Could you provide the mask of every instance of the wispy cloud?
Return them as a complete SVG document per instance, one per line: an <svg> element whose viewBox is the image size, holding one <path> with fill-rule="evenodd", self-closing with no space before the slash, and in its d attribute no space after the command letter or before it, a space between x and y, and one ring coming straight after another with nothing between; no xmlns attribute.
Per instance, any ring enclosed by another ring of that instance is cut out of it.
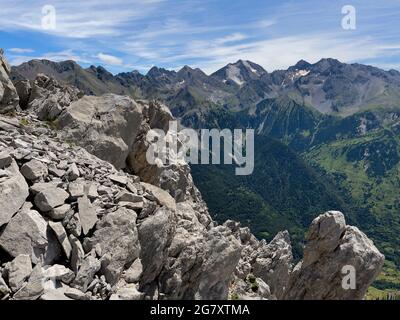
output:
<svg viewBox="0 0 400 320"><path fill-rule="evenodd" d="M35 59L41 59L49 60L57 62L69 60L77 61L76 62L85 64L90 62L87 57L84 57L76 53L72 50L64 50L57 52L48 52L41 55L30 55L18 54L14 55L14 54L9 56L9 61L11 65L18 65L24 62Z"/></svg>
<svg viewBox="0 0 400 320"><path fill-rule="evenodd" d="M122 65L123 63L122 59L119 58L111 55L100 53L97 56L100 60L106 64L111 65Z"/></svg>
<svg viewBox="0 0 400 320"><path fill-rule="evenodd" d="M241 1L217 0L116 0L109 2L94 0L52 0L51 4L56 8L57 26L55 30L45 30L41 26L43 0L31 0L28 7L25 0L1 0L0 23L0 43L5 41L10 59L14 64L35 58L48 58L54 60L73 59L83 64L105 64L113 73L131 69L144 69L153 65L175 69L187 64L204 69L209 73L231 62L241 59L251 60L270 70L288 67L303 58L312 62L324 57L333 57L348 62L365 62L387 67L400 65L400 37L397 31L400 23L395 14L400 10L400 3L388 0L383 0L378 4L372 0L353 0L352 4L357 8L357 30L347 32L341 28L341 6L348 3L344 0L332 1L325 0L283 1L273 0L269 1L255 0Z"/></svg>
<svg viewBox="0 0 400 320"><path fill-rule="evenodd" d="M10 48L6 50L9 52L19 54L29 53L33 53L35 50L27 48Z"/></svg>
<svg viewBox="0 0 400 320"><path fill-rule="evenodd" d="M315 33L317 34L300 35L263 40L250 41L243 43L229 43L221 44L220 38L213 41L195 41L188 44L181 54L169 57L171 61L190 59L197 59L199 64L209 73L226 64L227 61L235 61L239 59L244 59L254 61L264 66L269 70L282 69L294 64L300 59L304 59L311 62L315 62L322 58L333 57L346 62L361 61L378 57L389 52L391 48L379 45L379 42L368 37L357 38L325 33Z"/></svg>
<svg viewBox="0 0 400 320"><path fill-rule="evenodd" d="M367 36L361 37L355 37L348 34L328 33L317 33L267 39L255 39L244 34L235 33L224 37L212 39L191 41L179 46L167 44L163 47L158 45L157 50L152 49L151 43L142 42L129 45L122 49L134 53L144 59L155 61L160 65L183 66L186 61L191 61L194 66L202 68L205 72L210 73L225 65L229 62L233 62L242 59L250 60L260 64L270 71L278 69L284 69L302 59L315 62L322 58L333 57L345 62L360 62L387 55L398 53L398 47L380 44L378 40Z"/></svg>
<svg viewBox="0 0 400 320"><path fill-rule="evenodd" d="M31 0L28 6L25 0L14 0L12 1L6 1L1 3L0 19L0 28L4 30L7 29L21 29L32 30L64 37L77 38L86 38L100 36L114 36L127 32L124 28L128 22L131 22L136 19L142 19L148 16L163 0L115 0L111 2L101 2L93 0L71 0L67 1L59 0L55 0L51 1L51 5L55 8L56 25L56 29L45 29L42 25L42 20L46 13L42 13L43 1L39 0Z"/></svg>

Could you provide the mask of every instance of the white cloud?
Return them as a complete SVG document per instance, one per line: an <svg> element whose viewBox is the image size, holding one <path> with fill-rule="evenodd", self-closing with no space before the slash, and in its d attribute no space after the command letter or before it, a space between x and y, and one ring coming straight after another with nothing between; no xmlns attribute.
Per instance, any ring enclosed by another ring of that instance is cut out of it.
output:
<svg viewBox="0 0 400 320"><path fill-rule="evenodd" d="M100 2L96 0L71 0L67 1L61 0L52 0L50 5L54 6L56 15L56 28L53 30L47 30L42 28L42 19L44 15L42 14L43 1L39 0L31 0L28 7L25 0L14 0L1 3L0 20L0 29L5 30L31 30L55 35L64 37L79 38L85 38L101 36L114 36L126 33L125 24L133 21L137 19L145 19L163 0L115 0L108 3Z"/></svg>
<svg viewBox="0 0 400 320"><path fill-rule="evenodd" d="M176 63L180 61L191 60L196 60L195 67L200 67L206 72L210 73L225 65L229 62L233 62L239 59L249 60L261 65L269 71L280 69L285 69L291 65L302 59L312 62L316 62L322 58L336 58L344 62L348 62L361 61L380 57L388 54L389 47L379 45L379 41L368 37L361 37L355 38L347 36L342 36L338 34L316 33L317 34L301 35L263 40L253 40L238 42L224 42L219 38L213 40L201 41L192 41L186 44L180 51L160 58L159 63Z"/></svg>
<svg viewBox="0 0 400 320"><path fill-rule="evenodd" d="M113 65L122 65L123 63L122 59L119 58L111 55L100 53L97 56L100 60L106 64Z"/></svg>
<svg viewBox="0 0 400 320"><path fill-rule="evenodd" d="M40 55L30 56L22 54L12 54L7 57L11 65L19 65L23 63L34 59L38 59L42 60L43 59L58 62L62 61L71 60L75 61L79 63L87 63L91 62L88 59L77 54L73 50L65 50L57 52L50 52Z"/></svg>
<svg viewBox="0 0 400 320"><path fill-rule="evenodd" d="M247 36L241 33L232 33L234 34L227 35L227 36L216 39L215 42L220 44L231 43L241 41L247 38Z"/></svg>
<svg viewBox="0 0 400 320"><path fill-rule="evenodd" d="M27 48L10 48L6 50L12 53L20 54L29 53L33 53L35 50Z"/></svg>

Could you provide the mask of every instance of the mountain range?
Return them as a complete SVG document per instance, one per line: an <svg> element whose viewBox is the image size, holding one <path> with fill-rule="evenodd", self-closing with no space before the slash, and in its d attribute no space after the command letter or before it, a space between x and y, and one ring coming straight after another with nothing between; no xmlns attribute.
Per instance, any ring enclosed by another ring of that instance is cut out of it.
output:
<svg viewBox="0 0 400 320"><path fill-rule="evenodd" d="M24 79L34 80L38 73L44 73L62 82L73 85L88 95L99 95L109 93L128 95L136 99L160 100L168 106L173 114L186 126L196 128L254 128L256 132L255 167L254 174L247 177L236 177L230 167L221 165L192 166L193 177L215 219L222 222L232 217L251 228L256 237L270 240L276 232L284 228L289 230L293 238L294 254L300 256L306 227L319 214L327 210L334 209L352 212L346 218L364 230L374 241L387 258L384 272L374 286L380 289L400 289L400 279L398 271L400 264L400 218L398 214L400 209L400 72L393 70L385 71L375 67L359 64L348 64L329 58L312 64L302 60L287 69L269 72L253 62L241 60L230 64L210 75L187 66L176 72L154 67L145 75L135 71L113 75L102 67L83 68L73 61L53 62L46 60L33 60L11 68L11 77L14 83Z"/></svg>

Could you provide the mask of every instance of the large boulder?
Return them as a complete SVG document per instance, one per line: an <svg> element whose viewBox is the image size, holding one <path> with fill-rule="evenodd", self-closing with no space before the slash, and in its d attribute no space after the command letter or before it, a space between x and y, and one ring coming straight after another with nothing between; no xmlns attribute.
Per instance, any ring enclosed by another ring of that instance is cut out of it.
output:
<svg viewBox="0 0 400 320"><path fill-rule="evenodd" d="M22 286L20 290L17 291L13 297L14 300L37 300L44 292L44 282L45 280L41 264L37 264L32 271L26 284Z"/></svg>
<svg viewBox="0 0 400 320"><path fill-rule="evenodd" d="M19 104L21 108L22 109L26 109L28 105L32 90L32 88L31 84L29 80L22 80L15 82L14 85L17 91L19 98Z"/></svg>
<svg viewBox="0 0 400 320"><path fill-rule="evenodd" d="M10 164L3 169L0 168L0 170L3 170L5 176L0 179L0 227L5 224L8 223L13 216L22 206L27 198L29 194L29 188L27 183L22 175L20 174L18 166L14 160L12 160L8 153L4 150L1 153L4 153L0 160L3 159L5 163Z"/></svg>
<svg viewBox="0 0 400 320"><path fill-rule="evenodd" d="M168 249L168 256L162 272L160 276L161 288L162 292L172 299L227 299L228 295L228 289L233 272L240 258L241 248L240 244L234 237L229 229L223 226L216 227L208 229L198 220L201 216L197 211L193 203L186 201L177 204L176 213L176 230Z"/></svg>
<svg viewBox="0 0 400 320"><path fill-rule="evenodd" d="M7 265L8 282L13 292L14 292L20 289L25 281L30 275L32 271L32 267L31 260L29 255L24 255L22 254L17 256L14 260Z"/></svg>
<svg viewBox="0 0 400 320"><path fill-rule="evenodd" d="M36 205L42 212L46 212L50 211L59 206L63 205L66 199L68 199L69 195L66 191L60 188L54 187L51 183L47 183L49 184L44 185L42 190L35 196L34 201Z"/></svg>
<svg viewBox="0 0 400 320"><path fill-rule="evenodd" d="M268 284L270 291L277 299L281 299L287 285L292 268L292 263L293 259L289 233L286 231L278 233L271 242L267 245L263 242L255 254L256 256L252 266L253 270L253 274L257 277L261 278L264 282Z"/></svg>
<svg viewBox="0 0 400 320"><path fill-rule="evenodd" d="M149 140L147 136L150 130L156 129L164 131L166 135L165 140L171 135L168 133L170 122L175 120L167 107L157 102L142 103L142 114L143 118L140 129L132 149L127 160L130 168L140 177L142 181L158 186L167 191L173 196L176 201L180 202L191 199L195 201L201 201L201 197L197 189L194 185L190 172L190 168L188 164L182 161L174 161L169 164L164 164L158 161L154 164L150 164L147 159L146 154L150 144Z"/></svg>
<svg viewBox="0 0 400 320"><path fill-rule="evenodd" d="M59 256L60 250L56 239L52 238L47 223L41 215L37 211L26 209L22 209L11 219L0 236L0 247L7 252L10 256L15 257L22 254L29 255L33 263L36 264L41 261L46 263L50 263Z"/></svg>
<svg viewBox="0 0 400 320"><path fill-rule="evenodd" d="M330 211L314 219L309 229L306 246L304 250L304 259L294 268L284 295L284 299L322 299L355 300L362 299L370 285L379 273L384 263L384 257L367 237L358 228L346 225L343 214L336 211ZM355 277L354 287L347 286L352 283L347 277Z"/></svg>
<svg viewBox="0 0 400 320"><path fill-rule="evenodd" d="M141 247L140 257L143 267L143 271L141 276L140 283L142 290L147 285L152 283L159 275L166 262L168 255L168 247L173 237L175 226L175 213L166 207L162 207L156 211L155 214L150 216L138 225L138 234Z"/></svg>
<svg viewBox="0 0 400 320"><path fill-rule="evenodd" d="M84 247L89 251L95 248L101 257L102 266L100 271L105 275L107 282L113 285L116 284L120 277L123 270L129 267L132 263L139 255L140 247L138 239L138 232L136 226L136 214L133 210L129 210L121 207L117 211L106 214L96 227L93 237L87 238L84 243Z"/></svg>
<svg viewBox="0 0 400 320"><path fill-rule="evenodd" d="M142 119L140 107L137 103L128 97L111 94L107 94L100 97L86 96L74 102L62 113L58 119L58 127L63 130L65 138L83 147L96 156L111 163L117 168L124 168L126 165L126 160L135 140Z"/></svg>
<svg viewBox="0 0 400 320"><path fill-rule="evenodd" d="M19 98L16 90L14 86L9 77L11 69L9 65L4 56L4 51L0 47L0 113L6 113L18 110L19 108Z"/></svg>
<svg viewBox="0 0 400 320"><path fill-rule="evenodd" d="M84 235L88 234L89 232L94 226L98 220L95 207L93 207L90 201L87 197L88 196L85 196L78 199L78 209L80 221Z"/></svg>
<svg viewBox="0 0 400 320"><path fill-rule="evenodd" d="M47 175L48 171L47 166L40 161L34 159L24 164L21 168L21 172L23 176L27 179L31 181L34 181L39 179Z"/></svg>

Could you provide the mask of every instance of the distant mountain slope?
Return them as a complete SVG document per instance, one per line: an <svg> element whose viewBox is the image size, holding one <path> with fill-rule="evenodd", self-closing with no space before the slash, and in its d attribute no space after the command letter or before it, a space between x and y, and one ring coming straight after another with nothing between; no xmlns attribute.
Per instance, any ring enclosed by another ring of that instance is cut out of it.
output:
<svg viewBox="0 0 400 320"><path fill-rule="evenodd" d="M84 69L80 65L73 61L54 62L47 60L33 60L28 62L24 63L17 67L12 67L11 78L14 82L23 79L34 80L38 73L43 73L59 81L76 86L78 88L88 95L100 95L109 92L131 95L135 92L129 89L121 84L112 74L102 67L91 66L90 68Z"/></svg>
<svg viewBox="0 0 400 320"><path fill-rule="evenodd" d="M300 157L284 144L268 137L256 136L255 147L255 166L253 174L249 176L234 176L234 167L227 165L192 165L192 173L194 180L215 218L220 222L234 218L249 226L256 236L260 238L272 239L273 235L280 230L288 229L293 239L296 255L302 251L301 245L307 225L321 212L333 208L347 212L349 207L340 193L335 190L330 180L323 177L313 169L308 166Z"/></svg>
<svg viewBox="0 0 400 320"><path fill-rule="evenodd" d="M208 76L203 71L186 66L177 72L154 67L144 76L136 71L121 73L114 76L101 67L83 68L71 60L57 63L46 60L33 60L12 68L12 80L24 78L33 79L39 71L60 80L76 86L87 94L97 95L110 92L130 95L136 98L158 98L167 103L176 116L184 117L195 109L204 111L216 104L235 111L245 110L252 113L256 104L265 99L288 96L299 104L311 107L323 113L343 115L348 115L372 107L398 107L400 96L400 73L394 70L386 71L370 66L359 64L346 64L334 59L323 59L313 65L303 60L285 70L279 70L269 73L260 66L252 62L242 60L228 65Z"/></svg>

